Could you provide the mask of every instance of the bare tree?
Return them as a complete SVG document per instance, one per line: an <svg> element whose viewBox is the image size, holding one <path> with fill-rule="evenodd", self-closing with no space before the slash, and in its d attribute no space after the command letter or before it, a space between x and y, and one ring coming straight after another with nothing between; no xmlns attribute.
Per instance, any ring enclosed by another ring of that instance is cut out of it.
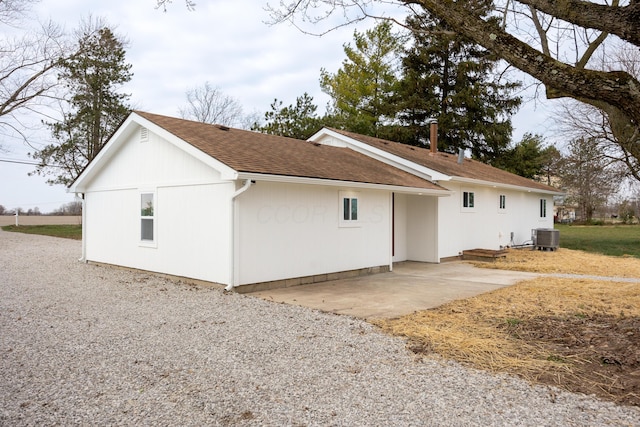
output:
<svg viewBox="0 0 640 427"><path fill-rule="evenodd" d="M33 3L35 3L40 0L2 0L0 3L0 24L12 26L23 19Z"/></svg>
<svg viewBox="0 0 640 427"><path fill-rule="evenodd" d="M604 111L591 105L580 103L574 100L568 100L560 104L556 120L560 125L562 133L572 138L578 138L583 137L597 144L602 154L611 160L616 161L626 166L627 174L640 182L640 134L630 127L615 128L618 124L613 118ZM613 54L609 55L603 53L600 59L602 69L609 70L616 68L622 69L640 80L640 50L626 46L613 45Z"/></svg>
<svg viewBox="0 0 640 427"><path fill-rule="evenodd" d="M640 132L640 81L629 73L619 69L609 71L586 68L593 52L611 33L630 45L640 46L640 0L597 2L581 0L481 0L460 0L456 1L428 0L291 0L281 2L275 7L269 7L273 23L288 22L301 28L306 25L314 25L339 13L345 17L341 25L371 17L390 18L375 12L375 5L405 5L410 13L417 14L427 12L443 21L454 31L467 37L500 57L515 67L532 76L544 84L548 98L569 97L596 107L605 113L611 123L611 128L619 140L626 139L620 133L635 135L635 146ZM479 4L493 4L493 14L486 18L477 13ZM568 55L569 51L579 52L574 58ZM572 40L574 44L568 50L566 43Z"/></svg>
<svg viewBox="0 0 640 427"><path fill-rule="evenodd" d="M52 210L54 215L82 215L82 202L78 201L73 201L62 205L58 209Z"/></svg>
<svg viewBox="0 0 640 427"><path fill-rule="evenodd" d="M48 101L58 99L55 88L59 85L54 72L68 51L62 30L56 25L50 22L41 25L36 29L31 28L26 13L33 0L1 0L0 5L0 27L4 36L0 36L0 132L7 133L13 131L23 136L23 127L18 116L20 112L38 112L42 114L41 107Z"/></svg>
<svg viewBox="0 0 640 427"><path fill-rule="evenodd" d="M219 88L212 86L210 82L206 82L201 86L190 89L186 93L187 101L187 105L179 109L180 114L182 118L188 119L211 124L218 124L228 126L242 126L244 123L242 106L236 99L223 93Z"/></svg>
<svg viewBox="0 0 640 427"><path fill-rule="evenodd" d="M166 12L167 8L167 6L173 2L173 0L157 0L157 4L156 9L161 9ZM196 5L195 1L189 0L185 0L185 4L188 10L194 10Z"/></svg>
<svg viewBox="0 0 640 427"><path fill-rule="evenodd" d="M584 138L578 138L568 143L568 154L563 160L561 176L562 186L567 189L568 196L567 200L578 205L582 212L582 216L588 223L592 220L594 212L606 203L610 196L614 194L621 186L622 176L618 167L599 150L597 144Z"/></svg>

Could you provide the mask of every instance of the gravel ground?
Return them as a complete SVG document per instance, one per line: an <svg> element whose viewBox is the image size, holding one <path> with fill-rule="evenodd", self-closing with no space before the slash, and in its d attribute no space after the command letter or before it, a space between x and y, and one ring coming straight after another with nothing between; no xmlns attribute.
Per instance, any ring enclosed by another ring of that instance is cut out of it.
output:
<svg viewBox="0 0 640 427"><path fill-rule="evenodd" d="M248 425L531 426L555 426L640 425L640 408L622 407L590 397L527 384L515 378L471 370L450 362L416 358L405 347L403 340L379 333L375 328L361 320L261 300L250 296L224 293L219 289L178 284L153 275L79 263L80 242L0 231L0 425Z"/></svg>

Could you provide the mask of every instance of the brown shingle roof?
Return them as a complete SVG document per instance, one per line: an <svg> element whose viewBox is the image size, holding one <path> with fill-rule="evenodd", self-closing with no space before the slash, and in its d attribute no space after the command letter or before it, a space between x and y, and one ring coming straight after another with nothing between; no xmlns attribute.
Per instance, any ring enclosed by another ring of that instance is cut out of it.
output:
<svg viewBox="0 0 640 427"><path fill-rule="evenodd" d="M137 111L135 113L148 120L235 170L241 172L289 176L356 182L447 191L443 187L346 148L333 147L295 139L224 127Z"/></svg>
<svg viewBox="0 0 640 427"><path fill-rule="evenodd" d="M458 156L453 154L439 152L434 155L426 148L411 146L345 131L334 129L330 129L335 132L385 151L446 175L453 177L467 178L540 190L559 192L556 188L525 178L472 159L465 158L462 164L457 163Z"/></svg>

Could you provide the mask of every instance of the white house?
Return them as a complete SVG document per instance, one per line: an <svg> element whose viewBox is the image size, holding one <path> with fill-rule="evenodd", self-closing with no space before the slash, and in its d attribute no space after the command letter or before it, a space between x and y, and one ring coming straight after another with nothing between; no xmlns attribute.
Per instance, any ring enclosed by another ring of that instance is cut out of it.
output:
<svg viewBox="0 0 640 427"><path fill-rule="evenodd" d="M128 117L96 157L68 189L84 199L82 259L218 283L243 291L273 286L287 286L392 269L394 262L409 260L437 263L458 256L463 250L478 248L494 249L529 240L533 228L553 228L553 196L558 190L469 159L333 129L323 129L307 141L256 133L135 111Z"/></svg>

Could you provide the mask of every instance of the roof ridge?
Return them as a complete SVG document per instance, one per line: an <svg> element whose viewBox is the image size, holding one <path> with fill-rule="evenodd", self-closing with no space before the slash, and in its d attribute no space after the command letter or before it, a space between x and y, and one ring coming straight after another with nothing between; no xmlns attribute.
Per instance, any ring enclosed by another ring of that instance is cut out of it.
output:
<svg viewBox="0 0 640 427"><path fill-rule="evenodd" d="M546 191L561 192L557 188L510 172L473 158L464 158L464 163L458 163L458 158L456 154L439 151L434 154L431 150L425 147L411 145L389 140L334 128L326 128L343 135L356 140L425 167L452 177L471 179L499 184L505 184Z"/></svg>

